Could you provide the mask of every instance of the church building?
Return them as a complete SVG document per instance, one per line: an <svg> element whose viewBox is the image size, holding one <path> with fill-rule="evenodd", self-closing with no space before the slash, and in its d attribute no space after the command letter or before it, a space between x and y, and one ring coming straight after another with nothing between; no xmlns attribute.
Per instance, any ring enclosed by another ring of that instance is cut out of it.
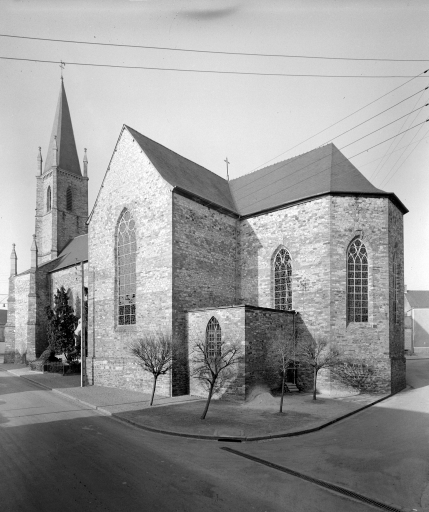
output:
<svg viewBox="0 0 429 512"><path fill-rule="evenodd" d="M85 262L88 291L88 344L87 377L90 384L149 391L152 376L144 373L129 351L130 342L155 331L170 334L186 354L196 341L238 343L242 348L242 358L225 393L241 398L264 379L264 344L277 334L326 337L347 355L371 360L377 372L377 389L381 392L395 392L405 387L403 304L404 249L403 244L403 215L408 211L395 194L376 189L332 143L229 181L124 125L121 131L91 214L87 217L87 160L81 175L63 83L44 172L39 155L36 229L31 270L16 275L16 257L13 251L6 341L9 360L39 355L45 344L42 308L61 284L70 289L74 301L80 300L78 263ZM188 360L177 362L159 384L160 394L201 394L198 382L193 379ZM323 390L333 390L338 383L328 374L320 381Z"/></svg>

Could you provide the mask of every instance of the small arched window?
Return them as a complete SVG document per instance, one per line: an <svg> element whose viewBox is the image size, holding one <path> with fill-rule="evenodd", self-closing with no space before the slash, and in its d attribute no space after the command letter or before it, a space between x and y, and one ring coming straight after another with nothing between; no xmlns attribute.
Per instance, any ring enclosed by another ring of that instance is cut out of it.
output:
<svg viewBox="0 0 429 512"><path fill-rule="evenodd" d="M360 239L356 238L351 243L347 252L347 322L368 322L368 257L365 245Z"/></svg>
<svg viewBox="0 0 429 512"><path fill-rule="evenodd" d="M72 211L73 209L73 198L71 186L67 188L66 197L66 207L68 211Z"/></svg>
<svg viewBox="0 0 429 512"><path fill-rule="evenodd" d="M51 211L51 199L52 201L51 192L51 188L52 187L48 186L47 193L46 206L46 210L47 212Z"/></svg>
<svg viewBox="0 0 429 512"><path fill-rule="evenodd" d="M277 251L273 262L274 268L274 301L276 309L285 310L292 310L292 267L290 254L288 250L284 248L282 248Z"/></svg>
<svg viewBox="0 0 429 512"><path fill-rule="evenodd" d="M117 268L117 285L118 325L130 325L136 323L136 228L134 219L129 211L126 208L121 215L118 224L116 246Z"/></svg>
<svg viewBox="0 0 429 512"><path fill-rule="evenodd" d="M221 338L221 329L219 323L215 317L212 317L209 321L206 328L206 340L207 354L209 358L213 358L221 355L221 349L222 345Z"/></svg>

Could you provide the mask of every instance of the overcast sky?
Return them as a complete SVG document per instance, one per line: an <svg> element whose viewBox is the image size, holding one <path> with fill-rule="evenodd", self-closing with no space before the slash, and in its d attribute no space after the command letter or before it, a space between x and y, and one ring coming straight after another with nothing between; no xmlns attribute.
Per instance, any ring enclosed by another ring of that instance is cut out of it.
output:
<svg viewBox="0 0 429 512"><path fill-rule="evenodd" d="M417 124L417 127L350 160L377 187L396 194L410 211L405 217L405 281L409 289L429 289L429 186L428 172L429 122L429 107L419 108L429 102L429 72L413 80L429 67L429 5L427 1L399 0L373 1L199 0L84 0L32 0L0 1L0 33L4 35L227 52L372 59L404 59L408 62L247 56L75 44L0 37L0 57L66 62L64 78L80 161L84 147L88 148L89 172L89 206L91 210L123 123L225 178L225 157L230 161L230 177L238 177L266 164L295 156L331 141L349 158ZM19 273L29 268L36 199L36 158L39 145L45 159L60 86L60 67L56 64L0 59L0 146L1 150L0 249L0 295L8 292L9 259L12 243L16 243ZM110 68L77 65L72 62L147 67L260 73L255 75ZM265 74L354 75L358 78L270 76ZM308 141L301 142L384 95L386 96ZM360 138L401 117L398 121L355 143ZM359 78L367 75L396 76L401 78ZM389 108L383 115L368 119Z"/></svg>

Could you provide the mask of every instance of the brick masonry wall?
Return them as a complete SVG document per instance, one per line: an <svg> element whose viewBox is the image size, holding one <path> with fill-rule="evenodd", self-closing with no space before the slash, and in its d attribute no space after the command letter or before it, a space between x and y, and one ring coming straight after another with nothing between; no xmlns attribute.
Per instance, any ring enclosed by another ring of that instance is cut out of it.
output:
<svg viewBox="0 0 429 512"><path fill-rule="evenodd" d="M236 267L235 263L236 247L236 219L177 194L173 194L173 322L175 339L181 344L186 344L186 316L185 311L189 309L231 305L235 303L236 285ZM173 394L185 394L189 392L188 378L186 365L173 373Z"/></svg>
<svg viewBox="0 0 429 512"><path fill-rule="evenodd" d="M15 282L15 301L14 306L15 312L14 337L14 346L10 345L8 339L6 344L5 362L25 362L27 355L27 324L29 319L28 314L28 296L30 289L30 274L28 271L27 273L16 276L14 280Z"/></svg>
<svg viewBox="0 0 429 512"><path fill-rule="evenodd" d="M128 353L128 347L131 342L146 333L161 330L171 334L172 326L172 201L171 188L160 176L128 131L124 129L120 137L104 181L89 227L89 320L88 331L89 351L88 370L90 383L113 386L150 391L152 382L145 377L141 381L136 372L135 359ZM117 326L117 315L115 269L116 261L115 250L116 230L119 219L125 207L130 211L136 223L137 256L136 265L137 290L136 295L136 324L131 326ZM170 395L171 381L159 388Z"/></svg>

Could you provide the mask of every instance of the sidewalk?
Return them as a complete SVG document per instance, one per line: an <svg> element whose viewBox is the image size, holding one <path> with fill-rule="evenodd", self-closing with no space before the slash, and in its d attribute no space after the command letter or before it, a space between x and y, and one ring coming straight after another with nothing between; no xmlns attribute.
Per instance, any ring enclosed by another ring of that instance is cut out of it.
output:
<svg viewBox="0 0 429 512"><path fill-rule="evenodd" d="M168 397L156 396L153 407L149 407L150 395L143 393L121 389L98 386L80 387L80 375L65 375L30 371L25 365L0 364L0 371L6 371L18 377L24 378L39 386L79 402L102 413L147 430L177 436L215 440L252 441L300 435L321 429L389 397L391 395L351 395L332 398L320 394L317 400L313 402L311 393L285 394L283 414L279 413L280 397L274 397L266 392L256 393L251 402L212 401L205 420L200 419L206 399L193 396Z"/></svg>

